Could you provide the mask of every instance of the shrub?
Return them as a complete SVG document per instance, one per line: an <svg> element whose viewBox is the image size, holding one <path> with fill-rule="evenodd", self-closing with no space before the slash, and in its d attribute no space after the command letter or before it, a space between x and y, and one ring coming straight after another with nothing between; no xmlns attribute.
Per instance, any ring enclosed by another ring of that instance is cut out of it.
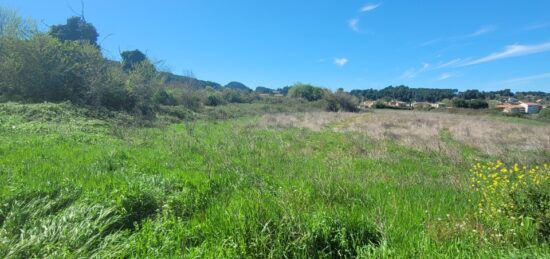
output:
<svg viewBox="0 0 550 259"><path fill-rule="evenodd" d="M105 83L105 71L104 60L99 50L92 45L84 42L74 42L70 41L62 42L54 38L44 35L37 35L29 40L22 40L7 38L0 38L0 87L0 91L4 97L10 100L35 102L50 101L56 102L69 100L76 103L83 103L89 101L88 94L92 89Z"/></svg>
<svg viewBox="0 0 550 259"><path fill-rule="evenodd" d="M211 106L217 106L223 104L224 102L223 98L218 94L213 94L208 96L206 101L206 105Z"/></svg>
<svg viewBox="0 0 550 259"><path fill-rule="evenodd" d="M547 107L547 108L542 109L537 116L537 120L548 122L550 122L550 108Z"/></svg>
<svg viewBox="0 0 550 259"><path fill-rule="evenodd" d="M296 84L291 88L289 89L288 96L295 98L302 98L308 101L314 101L319 100L324 97L323 96L323 90L320 88L307 84Z"/></svg>
<svg viewBox="0 0 550 259"><path fill-rule="evenodd" d="M520 236L527 239L534 231L540 238L547 239L550 234L550 183L550 166L546 164L542 166L537 166L530 168L515 165L508 167L498 160L496 163L477 164L470 170L473 175L471 179L473 188L480 196L481 201L477 205L476 215L505 238L516 238Z"/></svg>
<svg viewBox="0 0 550 259"><path fill-rule="evenodd" d="M354 112L358 111L359 102L357 98L339 89L336 93L332 93L326 90L323 95L323 99L326 100L327 104L326 110L329 111L336 112L341 111Z"/></svg>
<svg viewBox="0 0 550 259"><path fill-rule="evenodd" d="M461 108L480 109L487 109L489 106L488 102L482 99L478 99L468 100L458 98L451 101L453 102L453 106L457 108Z"/></svg>

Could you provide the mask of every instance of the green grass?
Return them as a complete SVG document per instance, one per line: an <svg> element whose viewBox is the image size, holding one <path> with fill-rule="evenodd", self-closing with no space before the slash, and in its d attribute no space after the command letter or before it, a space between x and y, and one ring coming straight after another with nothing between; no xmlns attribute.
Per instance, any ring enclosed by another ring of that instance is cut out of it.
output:
<svg viewBox="0 0 550 259"><path fill-rule="evenodd" d="M48 104L32 105L0 104L0 257L17 258L40 257L136 257L274 258L345 257L435 258L456 257L550 257L550 248L545 244L537 243L526 246L500 245L480 241L474 233L455 227L476 209L468 199L475 199L468 187L468 169L474 161L496 159L480 155L478 151L457 144L453 145L465 157L458 163L436 152L420 152L389 141L376 141L360 133L338 133L329 129L318 132L300 129L267 129L254 127L254 116L220 121L197 120L147 128L118 126L113 120L91 119L85 112L67 104L58 105ZM447 131L440 137L455 144Z"/></svg>

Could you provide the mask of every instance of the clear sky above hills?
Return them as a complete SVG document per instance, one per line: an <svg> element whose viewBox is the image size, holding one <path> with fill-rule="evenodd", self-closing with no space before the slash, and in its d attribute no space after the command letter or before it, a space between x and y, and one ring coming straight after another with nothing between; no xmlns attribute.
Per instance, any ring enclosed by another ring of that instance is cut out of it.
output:
<svg viewBox="0 0 550 259"><path fill-rule="evenodd" d="M550 92L550 0L511 1L483 0L442 1L438 0L326 1L254 0L173 0L169 1L87 0L84 7L85 18L96 26L100 35L99 41L107 57L118 59L119 50L140 49L153 59L164 61L164 68L178 74L194 74L197 78L219 82L240 81L253 88L259 85L274 88L285 86L300 81L334 89L340 87L347 89L381 88L390 85L404 84L413 87L426 87L493 90L509 88L515 91L541 90ZM0 5L17 9L23 16L30 16L39 21L45 31L48 25L61 24L81 9L80 0L0 0Z"/></svg>

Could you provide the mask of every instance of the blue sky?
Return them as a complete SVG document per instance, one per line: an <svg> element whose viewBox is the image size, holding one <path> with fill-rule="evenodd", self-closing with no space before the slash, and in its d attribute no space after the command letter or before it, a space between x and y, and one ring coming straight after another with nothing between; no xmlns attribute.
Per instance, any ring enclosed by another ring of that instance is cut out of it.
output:
<svg viewBox="0 0 550 259"><path fill-rule="evenodd" d="M85 18L96 26L100 35L100 42L107 57L118 59L119 50L140 49L153 59L164 61L163 68L178 74L192 74L198 78L226 84L231 81L240 81L253 88L260 85L275 88L299 82L310 83L334 89L341 87L347 90L373 88L403 84L413 87L426 87L493 90L509 88L515 91L541 90L550 92L550 0L511 1L493 0L476 1L472 0L452 1L428 0L417 1L403 0L362 1L264 0L187 0L171 1L87 0L85 4ZM45 26L62 23L75 12L70 9L80 10L80 0L0 0L0 5L17 9L23 16L31 16Z"/></svg>

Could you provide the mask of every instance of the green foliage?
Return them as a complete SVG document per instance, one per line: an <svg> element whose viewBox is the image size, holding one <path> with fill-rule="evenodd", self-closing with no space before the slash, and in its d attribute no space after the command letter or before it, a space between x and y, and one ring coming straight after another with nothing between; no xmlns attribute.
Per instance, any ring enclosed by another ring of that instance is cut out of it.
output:
<svg viewBox="0 0 550 259"><path fill-rule="evenodd" d="M225 102L232 103L249 103L253 101L256 97L256 96L253 92L238 90L226 87L222 92L223 100L224 98Z"/></svg>
<svg viewBox="0 0 550 259"><path fill-rule="evenodd" d="M134 110L138 113L147 117L153 116L155 114L153 109L156 103L154 101L154 94L161 89L162 79L153 65L146 60L138 64L129 72L126 84L131 99L135 105Z"/></svg>
<svg viewBox="0 0 550 259"><path fill-rule="evenodd" d="M210 95L208 95L206 103L206 105L211 106L216 106L220 105L224 103L224 100L222 96L218 93L214 93Z"/></svg>
<svg viewBox="0 0 550 259"><path fill-rule="evenodd" d="M525 244L541 241L547 241L550 237L550 166L546 164L529 168L515 164L509 167L498 161L494 163L477 163L471 170L473 175L471 179L472 185L482 198L477 205L478 209L476 216L483 220L496 233L492 233L490 238L498 243L511 242Z"/></svg>
<svg viewBox="0 0 550 259"><path fill-rule="evenodd" d="M181 106L159 106L163 114L178 114L187 121L159 127L126 127L117 119L106 116L105 121L86 116L94 111L67 103L16 104L8 103L0 106L0 257L47 258L146 258L151 257L252 258L402 258L489 257L493 256L548 257L550 249L538 235L545 229L543 223L523 227L534 230L535 236L524 243L497 243L482 239L479 233L498 234L480 220L466 218L476 210L479 199L469 187L468 175L464 173L473 161L488 158L459 145L450 147L453 158L445 152L417 151L388 140L377 140L360 131L343 133L337 125L316 131L282 127L263 127L258 117L228 120L202 121L201 116ZM301 99L285 98L278 103L232 104L203 108L208 118L260 115L264 113L317 110L322 101L310 102ZM544 206L548 188L541 186L540 190L516 197L526 216L543 219L537 208ZM370 113L352 117L371 119Z"/></svg>
<svg viewBox="0 0 550 259"><path fill-rule="evenodd" d="M374 100L382 99L387 98L391 100L398 100L406 102L416 101L419 102L437 102L441 100L446 98L451 99L457 94L458 90L454 89L445 89L423 88L410 88L406 86L400 85L402 86L390 86L379 90L375 89L357 90L353 90L349 93L361 99Z"/></svg>
<svg viewBox="0 0 550 259"><path fill-rule="evenodd" d="M121 53L122 61L122 67L124 71L128 72L134 68L134 67L142 62L146 61L147 59L146 55L141 52L142 51L136 50L132 50L134 51L125 51Z"/></svg>
<svg viewBox="0 0 550 259"><path fill-rule="evenodd" d="M131 192L124 195L121 202L121 206L123 211L121 215L124 215L124 221L123 226L127 228L131 228L136 226L140 223L147 218L154 216L160 210L159 203L156 197L151 193L141 189L139 190L134 190Z"/></svg>
<svg viewBox="0 0 550 259"><path fill-rule="evenodd" d="M550 122L550 108L548 107L543 109L538 113L538 114L536 118L537 120L546 122Z"/></svg>
<svg viewBox="0 0 550 259"><path fill-rule="evenodd" d="M308 84L304 84L298 83L291 87L288 92L288 96L294 98L300 98L304 99L308 101L315 101L320 100L323 96L323 91L322 89Z"/></svg>
<svg viewBox="0 0 550 259"><path fill-rule="evenodd" d="M336 93L332 93L328 91L325 91L323 99L327 101L327 111L331 111L336 112L341 111L352 112L356 112L360 109L358 108L359 102L357 98L347 93L340 89Z"/></svg>
<svg viewBox="0 0 550 259"><path fill-rule="evenodd" d="M274 92L275 90L265 87L259 86L257 88L256 86L255 92L260 93L266 94L270 94Z"/></svg>
<svg viewBox="0 0 550 259"><path fill-rule="evenodd" d="M454 99L453 98L452 104L453 102L453 107L460 108L480 109L487 109L489 106L488 102L484 100L480 99L467 100L458 98Z"/></svg>
<svg viewBox="0 0 550 259"><path fill-rule="evenodd" d="M155 93L154 98L155 103L157 103L163 105L177 105L177 101L171 92L168 91L164 89L160 89Z"/></svg>
<svg viewBox="0 0 550 259"><path fill-rule="evenodd" d="M21 40L5 38L0 39L0 46L3 50L0 54L0 91L4 97L10 100L35 102L48 101L61 101L68 100L78 103L85 103L91 101L88 94L98 88L102 87L105 82L105 68L102 56L98 49L84 42L61 42L46 35L38 35L29 40Z"/></svg>
<svg viewBox="0 0 550 259"><path fill-rule="evenodd" d="M98 35L96 28L81 17L71 17L67 19L66 24L58 25L51 26L49 34L63 42L68 41L83 41L92 45L98 47L97 42Z"/></svg>
<svg viewBox="0 0 550 259"><path fill-rule="evenodd" d="M0 38L3 37L13 38L20 39L27 39L32 37L38 30L35 21L29 18L22 18L16 11L0 6Z"/></svg>

